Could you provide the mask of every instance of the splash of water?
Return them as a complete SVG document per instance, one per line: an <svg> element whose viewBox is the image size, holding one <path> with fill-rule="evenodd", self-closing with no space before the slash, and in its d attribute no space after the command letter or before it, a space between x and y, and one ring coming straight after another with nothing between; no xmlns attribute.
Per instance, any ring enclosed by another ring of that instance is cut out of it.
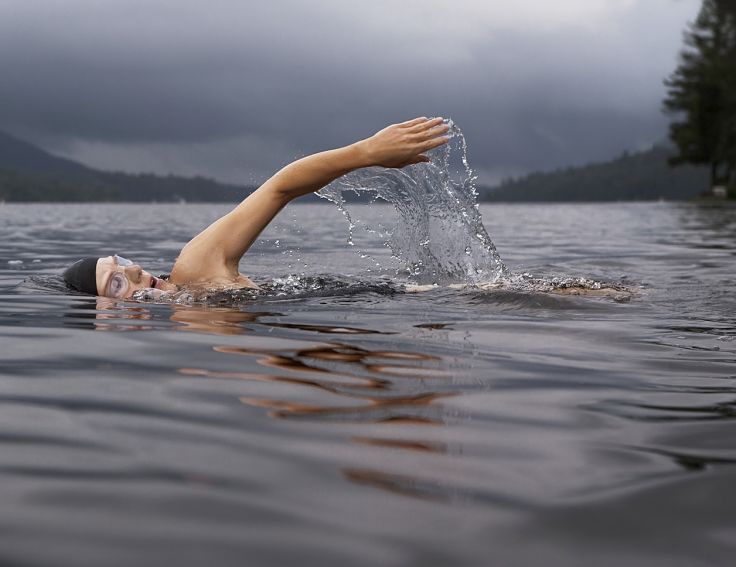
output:
<svg viewBox="0 0 736 567"><path fill-rule="evenodd" d="M496 282L508 272L483 224L477 201L477 192L474 185L475 177L467 159L467 144L461 131L452 121L448 121L450 139L449 143L428 153L432 161L399 169L391 169L375 167L357 170L337 180L321 190L316 194L336 204L349 223L349 244L356 226L362 223L368 232L385 235L385 243L404 266L403 270L412 282L419 284L437 284L460 283L471 285ZM360 221L344 195L349 192L372 193L373 200L380 199L392 204L398 214L394 226L387 229L368 226Z"/></svg>
<svg viewBox="0 0 736 567"><path fill-rule="evenodd" d="M254 300L267 301L303 298L348 296L370 293L384 296L403 293L404 289L390 281L382 279L367 281L356 278L325 275L290 275L283 277L276 277L257 288L231 289L210 289L167 291L150 288L139 290L133 294L132 299L143 302L172 303L188 305L217 305L236 306L240 304L251 304Z"/></svg>

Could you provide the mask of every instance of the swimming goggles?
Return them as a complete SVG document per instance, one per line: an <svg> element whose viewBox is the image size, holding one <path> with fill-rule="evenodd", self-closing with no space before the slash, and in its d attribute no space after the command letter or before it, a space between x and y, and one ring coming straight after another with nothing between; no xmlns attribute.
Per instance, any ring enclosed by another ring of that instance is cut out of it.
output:
<svg viewBox="0 0 736 567"><path fill-rule="evenodd" d="M108 297L121 298L125 297L128 287L129 282L125 274L119 271L115 271L110 277L108 281L105 295ZM113 255L113 259L118 267L123 267L135 265L132 261L117 255Z"/></svg>

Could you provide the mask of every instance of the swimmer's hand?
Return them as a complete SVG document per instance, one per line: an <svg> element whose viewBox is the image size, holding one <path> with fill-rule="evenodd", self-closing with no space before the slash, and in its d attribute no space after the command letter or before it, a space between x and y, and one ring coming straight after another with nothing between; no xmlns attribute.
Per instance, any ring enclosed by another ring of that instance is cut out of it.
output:
<svg viewBox="0 0 736 567"><path fill-rule="evenodd" d="M355 146L364 154L366 165L371 165L392 168L400 168L412 164L416 164L430 161L429 157L423 153L447 143L450 139L446 135L450 128L441 117L430 119L420 117L406 122L390 125L369 138L356 143Z"/></svg>

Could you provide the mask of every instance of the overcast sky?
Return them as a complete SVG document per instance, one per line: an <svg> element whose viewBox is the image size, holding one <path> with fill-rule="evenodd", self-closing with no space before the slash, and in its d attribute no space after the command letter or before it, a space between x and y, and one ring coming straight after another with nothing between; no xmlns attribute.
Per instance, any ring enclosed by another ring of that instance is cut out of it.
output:
<svg viewBox="0 0 736 567"><path fill-rule="evenodd" d="M643 149L666 136L667 119L660 113L664 77L674 70L684 27L697 15L699 0L306 0L209 0L0 0L0 128L61 154L104 169L204 175L245 184L258 183L281 165L305 154L355 141L390 123L422 115L452 117L467 135L471 164L486 185L508 175L611 158L625 150Z"/></svg>

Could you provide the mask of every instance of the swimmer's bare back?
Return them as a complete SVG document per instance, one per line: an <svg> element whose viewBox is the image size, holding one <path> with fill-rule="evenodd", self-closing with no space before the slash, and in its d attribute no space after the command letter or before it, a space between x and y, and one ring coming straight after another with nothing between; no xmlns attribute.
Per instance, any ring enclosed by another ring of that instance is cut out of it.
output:
<svg viewBox="0 0 736 567"><path fill-rule="evenodd" d="M556 284L540 280L535 284L521 286L512 280L486 283L464 284L450 284L446 287L457 289L468 290L476 290L484 292L495 291L508 291L526 293L540 293L571 296L585 296L611 299L617 302L627 302L634 298L642 295L642 290L611 283L603 283L591 281L587 283L583 282L576 283L573 278L573 282L563 282ZM433 284L425 285L407 284L404 288L406 292L415 293L435 290L439 287Z"/></svg>
<svg viewBox="0 0 736 567"><path fill-rule="evenodd" d="M422 117L387 127L370 137L347 146L311 155L289 164L274 175L230 212L211 224L183 247L173 267L169 282L178 286L217 288L257 288L256 284L239 272L240 260L262 231L284 206L297 197L317 191L339 177L359 168L374 166L397 168L430 160L424 153L447 142L448 127L441 118L429 119Z"/></svg>

